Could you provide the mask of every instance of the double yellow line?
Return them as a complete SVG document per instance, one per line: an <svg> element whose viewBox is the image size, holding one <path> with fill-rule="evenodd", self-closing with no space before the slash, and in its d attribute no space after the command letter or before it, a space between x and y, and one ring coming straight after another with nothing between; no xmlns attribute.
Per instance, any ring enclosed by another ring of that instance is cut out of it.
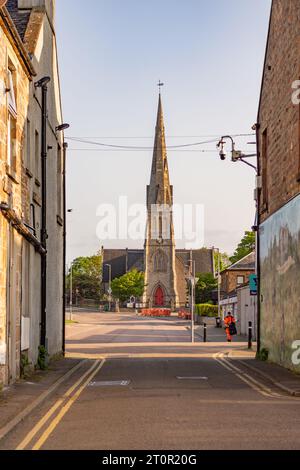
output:
<svg viewBox="0 0 300 470"><path fill-rule="evenodd" d="M260 382L234 365L228 360L225 358L223 353L219 353L214 355L214 359L225 368L230 371L234 373L239 379L245 383L254 390L265 397L270 398L281 398L282 396Z"/></svg>
<svg viewBox="0 0 300 470"><path fill-rule="evenodd" d="M105 362L105 358L102 361L98 360L83 374L75 384L71 386L65 394L59 399L55 403L45 415L40 420L17 447L16 450L25 450L27 447L39 432L46 424L59 408L61 407L60 411L50 423L41 436L36 442L32 448L32 450L40 450L41 448L48 439L65 415L81 394L86 387L101 369ZM78 387L78 390L73 395L73 393Z"/></svg>

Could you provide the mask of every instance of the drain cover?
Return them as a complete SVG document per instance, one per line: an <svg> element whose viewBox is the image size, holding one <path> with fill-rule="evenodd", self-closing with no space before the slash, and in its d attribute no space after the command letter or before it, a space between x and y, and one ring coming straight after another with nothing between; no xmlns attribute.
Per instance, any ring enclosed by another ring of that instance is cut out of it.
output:
<svg viewBox="0 0 300 470"><path fill-rule="evenodd" d="M90 386L95 387L102 387L121 386L127 386L131 383L130 382L129 380L123 380L119 381L102 381L92 382L88 385Z"/></svg>

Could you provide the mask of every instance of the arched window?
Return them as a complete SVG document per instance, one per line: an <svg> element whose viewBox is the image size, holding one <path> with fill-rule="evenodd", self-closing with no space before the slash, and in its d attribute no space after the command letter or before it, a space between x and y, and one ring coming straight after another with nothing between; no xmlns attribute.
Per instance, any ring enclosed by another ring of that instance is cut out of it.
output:
<svg viewBox="0 0 300 470"><path fill-rule="evenodd" d="M154 271L157 272L166 272L167 270L167 261L168 263L167 257L164 252L160 250L154 256Z"/></svg>

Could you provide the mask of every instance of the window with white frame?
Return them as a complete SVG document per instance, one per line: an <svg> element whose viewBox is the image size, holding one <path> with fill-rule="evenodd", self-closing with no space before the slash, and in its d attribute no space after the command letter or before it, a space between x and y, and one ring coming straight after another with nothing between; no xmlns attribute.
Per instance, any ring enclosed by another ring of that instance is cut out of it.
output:
<svg viewBox="0 0 300 470"><path fill-rule="evenodd" d="M8 75L8 106L7 129L7 163L9 167L15 171L16 169L16 128L17 108L16 104L15 83L15 72L12 66L9 64Z"/></svg>
<svg viewBox="0 0 300 470"><path fill-rule="evenodd" d="M244 284L245 280L244 276L238 276L237 279L237 284L240 285Z"/></svg>

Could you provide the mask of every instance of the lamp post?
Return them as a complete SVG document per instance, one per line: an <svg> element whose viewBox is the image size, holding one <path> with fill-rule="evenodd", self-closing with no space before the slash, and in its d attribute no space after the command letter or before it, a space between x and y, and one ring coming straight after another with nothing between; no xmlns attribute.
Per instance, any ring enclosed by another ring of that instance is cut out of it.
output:
<svg viewBox="0 0 300 470"><path fill-rule="evenodd" d="M220 256L221 256L219 248L213 248L213 251L217 253L218 255L217 273L218 277L217 279L218 285L218 317L221 318L221 307L220 303L221 299L221 280L220 273L221 269L220 262Z"/></svg>
<svg viewBox="0 0 300 470"><path fill-rule="evenodd" d="M63 145L63 156L62 175L63 183L62 181L63 187L63 301L62 324L62 349L64 355L65 353L65 331L66 309L66 234L67 236L66 229L66 170L66 158L68 145L64 140ZM63 131L67 127L66 123L61 129L60 126L56 127L56 132Z"/></svg>
<svg viewBox="0 0 300 470"><path fill-rule="evenodd" d="M195 299L196 285L199 279L196 276L195 269L196 271L196 262L192 260L190 260L189 265L186 266L189 268L189 272L187 277L186 278L189 284L190 288L190 302L191 322L191 340L194 345L195 341Z"/></svg>
<svg viewBox="0 0 300 470"><path fill-rule="evenodd" d="M73 319L73 262L71 262L70 271L70 321L74 320Z"/></svg>
<svg viewBox="0 0 300 470"><path fill-rule="evenodd" d="M103 266L107 266L109 269L109 287L108 291L109 297L109 313L111 310L111 293L112 295L111 286L111 272L112 272L111 268L111 264L106 264Z"/></svg>
<svg viewBox="0 0 300 470"><path fill-rule="evenodd" d="M227 139L231 141L231 158L232 162L240 161L250 167L255 171L257 179L255 199L256 203L256 211L255 220L254 224L252 228L256 235L256 248L255 269L258 281L258 287L260 284L260 269L259 252L260 248L259 229L259 189L261 189L261 184L259 176L259 168L244 159L251 158L257 158L257 154L249 154L247 155L242 152L235 149L235 143L231 135L226 135L222 137L216 147L221 150L219 154L222 161L226 161L226 152L224 148ZM258 300L257 311L257 350L260 351L260 303ZM255 124L252 129L257 131L256 132L258 136L258 126L259 125Z"/></svg>

